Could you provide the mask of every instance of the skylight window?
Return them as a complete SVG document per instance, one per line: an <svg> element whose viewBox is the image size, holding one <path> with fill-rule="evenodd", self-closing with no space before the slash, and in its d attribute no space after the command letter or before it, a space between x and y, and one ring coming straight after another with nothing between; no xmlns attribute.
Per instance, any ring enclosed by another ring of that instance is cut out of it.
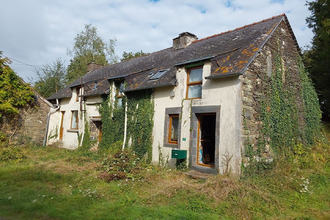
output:
<svg viewBox="0 0 330 220"><path fill-rule="evenodd" d="M98 85L98 82L96 81L94 82L94 86L93 90L97 89Z"/></svg>
<svg viewBox="0 0 330 220"><path fill-rule="evenodd" d="M163 69L165 70L160 70L156 73L150 77L150 80L156 80L160 78L167 72L168 72L168 69Z"/></svg>

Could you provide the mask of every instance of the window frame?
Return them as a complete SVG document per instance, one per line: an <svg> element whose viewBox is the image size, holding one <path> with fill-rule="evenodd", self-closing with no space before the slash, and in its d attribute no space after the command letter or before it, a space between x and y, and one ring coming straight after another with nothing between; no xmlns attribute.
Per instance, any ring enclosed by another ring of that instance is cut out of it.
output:
<svg viewBox="0 0 330 220"><path fill-rule="evenodd" d="M116 96L117 106L115 107L119 108L118 106L118 102L121 101L122 105L123 103L122 104L123 99L123 94L121 90L121 86L123 90L125 87L125 82L121 82L117 85L119 85L119 87L116 86ZM122 109L122 106L121 107Z"/></svg>
<svg viewBox="0 0 330 220"><path fill-rule="evenodd" d="M79 102L80 89L82 88L76 87L75 91L76 89L76 102Z"/></svg>
<svg viewBox="0 0 330 220"><path fill-rule="evenodd" d="M72 110L71 113L71 118L70 129L73 130L78 130L79 128L79 117L78 110ZM72 125L74 124L72 124L74 116L75 113L76 115L76 128L73 128Z"/></svg>
<svg viewBox="0 0 330 220"><path fill-rule="evenodd" d="M163 137L164 135L163 141L163 145L164 147L179 148L181 140L181 107L174 107L172 108L166 108L165 111L165 117L164 124ZM178 115L179 119L178 124L178 140L175 144L175 142L169 142L170 138L169 134L170 124L170 115Z"/></svg>
<svg viewBox="0 0 330 220"><path fill-rule="evenodd" d="M187 78L186 95L186 99L200 99L202 98L202 91L203 75L203 65L198 66L192 67L187 69ZM201 85L201 96L199 97L197 97L189 98L189 88L190 86L194 86L197 85ZM202 80L198 81L189 82L190 76L191 71L195 69L201 69L201 75L202 73L201 79Z"/></svg>
<svg viewBox="0 0 330 220"><path fill-rule="evenodd" d="M178 144L178 140L175 141L171 140L172 130L172 124L173 118L177 118L178 120L178 126L177 130L178 134L177 135L177 139L179 139L179 132L180 118L179 114L169 114L169 124L167 132L168 136L167 143L170 144Z"/></svg>

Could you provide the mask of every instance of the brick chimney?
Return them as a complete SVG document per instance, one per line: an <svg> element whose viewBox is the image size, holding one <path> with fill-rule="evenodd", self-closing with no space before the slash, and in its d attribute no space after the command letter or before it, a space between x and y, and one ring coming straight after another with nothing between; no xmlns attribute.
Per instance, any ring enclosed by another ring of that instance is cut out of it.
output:
<svg viewBox="0 0 330 220"><path fill-rule="evenodd" d="M94 63L95 62L90 62L92 63L87 64L87 72L91 72L102 67L103 67L103 65Z"/></svg>
<svg viewBox="0 0 330 220"><path fill-rule="evenodd" d="M191 33L187 32L182 32L184 33L179 34L179 36L173 39L173 50L183 49L184 48L191 44L194 41L198 39L197 36Z"/></svg>

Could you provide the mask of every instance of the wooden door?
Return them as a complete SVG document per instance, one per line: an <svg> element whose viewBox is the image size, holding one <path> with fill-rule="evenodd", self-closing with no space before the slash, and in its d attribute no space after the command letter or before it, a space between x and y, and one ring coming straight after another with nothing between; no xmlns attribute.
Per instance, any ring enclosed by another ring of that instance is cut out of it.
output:
<svg viewBox="0 0 330 220"><path fill-rule="evenodd" d="M216 115L215 113L207 113L205 114L199 114L198 117L198 131L197 152L197 164L203 166L210 167L214 167L215 155L215 145Z"/></svg>
<svg viewBox="0 0 330 220"><path fill-rule="evenodd" d="M59 139L62 140L63 138L63 132L64 128L63 127L63 122L65 113L63 110L61 113L61 118L60 131L60 135Z"/></svg>

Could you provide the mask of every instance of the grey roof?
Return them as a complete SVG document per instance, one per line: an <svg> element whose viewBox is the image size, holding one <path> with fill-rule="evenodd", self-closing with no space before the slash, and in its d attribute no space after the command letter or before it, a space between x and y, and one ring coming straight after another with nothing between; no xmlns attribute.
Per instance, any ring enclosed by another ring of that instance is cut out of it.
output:
<svg viewBox="0 0 330 220"><path fill-rule="evenodd" d="M296 43L296 41L286 16L283 14L268 19L239 28L202 39L196 40L184 49L174 50L171 48L164 49L141 57L103 67L86 74L62 90L48 98L48 100L71 97L71 90L70 88L83 85L85 89L84 96L106 94L109 92L109 80L125 78L127 85L124 91L133 91L166 86L172 86L176 84L176 68L187 64L209 59L212 63L210 79L243 74L258 52L267 41L279 24L283 21L287 24ZM164 69L170 69L163 76L156 80L148 80L153 74ZM99 85L97 89L92 89L96 80Z"/></svg>

